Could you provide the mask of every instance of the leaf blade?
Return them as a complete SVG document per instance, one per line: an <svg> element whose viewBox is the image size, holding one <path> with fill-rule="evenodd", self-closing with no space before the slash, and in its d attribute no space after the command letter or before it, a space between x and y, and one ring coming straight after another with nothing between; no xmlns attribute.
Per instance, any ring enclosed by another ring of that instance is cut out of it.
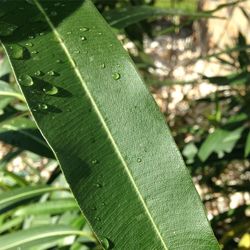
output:
<svg viewBox="0 0 250 250"><path fill-rule="evenodd" d="M174 246L187 249L207 249L207 244L212 249L219 249L207 221L200 201L178 151L159 111L148 92L131 61L104 21L96 11L90 1L86 1L78 8L79 2L65 3L67 11L73 10L64 21L57 19L66 15L58 11L57 15L51 15L52 12L45 11L45 7L51 10L48 2L34 1L39 10L32 6L28 6L31 10L47 23L45 34L34 39L40 58L38 62L33 58L19 62L11 59L16 75L25 74L31 75L35 83L33 87L25 87L20 84L37 123L59 161L78 203L98 236L105 236L113 242L116 249L167 249ZM44 111L37 109L35 100L40 102L41 94L30 93L42 84L42 79L37 80L32 72L40 69L45 72L50 72L52 66L55 73L59 72L57 77L44 76L43 80L52 82L69 95L53 96L43 95L43 101L47 107ZM48 46L48 41L52 41L49 49L53 52L53 58L43 52ZM84 18L84 24L89 30L81 35L82 25L77 21ZM53 63L48 66L48 58L53 62L57 59L62 60L64 64ZM30 35L26 28L20 28L20 32L26 32L27 37ZM8 52L8 41L4 41L5 47ZM181 206L180 200L185 201L185 207ZM183 223L191 226L183 229ZM120 232L127 236L126 242ZM187 242L186 237L195 239ZM20 23L27 23L20 18ZM116 222L116 226L112 226L112 222ZM140 235L135 241L135 235ZM69 32L75 34L70 37ZM24 63L27 70L23 70ZM189 196L185 194L189 189ZM132 224L129 217L133 218Z"/></svg>

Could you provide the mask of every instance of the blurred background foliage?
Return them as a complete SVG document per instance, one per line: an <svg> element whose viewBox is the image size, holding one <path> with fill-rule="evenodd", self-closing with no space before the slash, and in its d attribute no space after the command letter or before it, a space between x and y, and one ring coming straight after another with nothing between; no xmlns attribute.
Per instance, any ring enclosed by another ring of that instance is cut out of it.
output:
<svg viewBox="0 0 250 250"><path fill-rule="evenodd" d="M172 0L94 0L96 6L110 24L115 34L130 54L163 113L192 176L197 189L207 209L208 216L215 234L223 249L229 250L238 249L245 250L250 249L250 122L250 19L250 5L248 1ZM17 86L6 57L0 48L0 202L0 237L8 237L9 242L27 238L27 249L101 249L87 223L81 215L51 151L33 122L22 95Z"/></svg>

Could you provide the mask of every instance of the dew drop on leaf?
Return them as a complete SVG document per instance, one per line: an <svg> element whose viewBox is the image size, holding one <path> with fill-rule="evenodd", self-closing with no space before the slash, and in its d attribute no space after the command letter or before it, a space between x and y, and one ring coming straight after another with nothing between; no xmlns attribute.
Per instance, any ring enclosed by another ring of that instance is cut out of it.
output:
<svg viewBox="0 0 250 250"><path fill-rule="evenodd" d="M10 57L14 59L21 60L19 59L23 59L24 55L24 48L19 45L15 44L11 46L10 47Z"/></svg>
<svg viewBox="0 0 250 250"><path fill-rule="evenodd" d="M43 88L43 90L46 94L51 95L56 95L58 92L58 88L54 86L49 87Z"/></svg>
<svg viewBox="0 0 250 250"><path fill-rule="evenodd" d="M68 35L72 34L72 32L70 31L68 31L67 34Z"/></svg>
<svg viewBox="0 0 250 250"><path fill-rule="evenodd" d="M103 185L100 183L95 183L94 186L98 188L101 188Z"/></svg>
<svg viewBox="0 0 250 250"><path fill-rule="evenodd" d="M42 74L43 73L39 70L38 70L34 73L36 77L37 76L41 76Z"/></svg>
<svg viewBox="0 0 250 250"><path fill-rule="evenodd" d="M24 75L20 75L18 79L19 83L24 86L32 86L34 84L33 80L29 75L23 74Z"/></svg>
<svg viewBox="0 0 250 250"><path fill-rule="evenodd" d="M96 216L95 218L97 221L101 221L100 217Z"/></svg>
<svg viewBox="0 0 250 250"><path fill-rule="evenodd" d="M112 74L113 79L118 80L122 77L121 76L119 73L116 72Z"/></svg>
<svg viewBox="0 0 250 250"><path fill-rule="evenodd" d="M14 31L19 27L13 24L11 24L4 22L0 21L0 36L8 36L12 35Z"/></svg>
<svg viewBox="0 0 250 250"><path fill-rule="evenodd" d="M61 63L62 62L59 58L58 60L57 58L56 63Z"/></svg>
<svg viewBox="0 0 250 250"><path fill-rule="evenodd" d="M35 50L30 52L32 53L30 54L38 54L39 52Z"/></svg>
<svg viewBox="0 0 250 250"><path fill-rule="evenodd" d="M96 165L97 163L98 165L98 160L92 160L92 164Z"/></svg>
<svg viewBox="0 0 250 250"><path fill-rule="evenodd" d="M27 38L32 39L36 38L32 35L31 35Z"/></svg>
<svg viewBox="0 0 250 250"><path fill-rule="evenodd" d="M53 11L49 14L51 14L51 16L57 16L57 12L55 11Z"/></svg>
<svg viewBox="0 0 250 250"><path fill-rule="evenodd" d="M106 67L104 63L102 65L101 63L101 68L104 69Z"/></svg>
<svg viewBox="0 0 250 250"><path fill-rule="evenodd" d="M43 110L47 110L48 108L49 107L45 104L42 103L38 104L38 109Z"/></svg>
<svg viewBox="0 0 250 250"><path fill-rule="evenodd" d="M29 42L28 41L25 45L29 47L33 47L33 43Z"/></svg>
<svg viewBox="0 0 250 250"><path fill-rule="evenodd" d="M81 41L85 41L86 39L86 37L82 36L81 37Z"/></svg>
<svg viewBox="0 0 250 250"><path fill-rule="evenodd" d="M79 30L84 32L90 30L86 27L82 27L83 28L79 28L81 29Z"/></svg>
<svg viewBox="0 0 250 250"><path fill-rule="evenodd" d="M52 71L48 71L47 74L51 76L55 76L56 75L55 71L51 70Z"/></svg>
<svg viewBox="0 0 250 250"><path fill-rule="evenodd" d="M111 249L111 247L109 239L105 237L104 237L100 239L100 241L102 245L105 250Z"/></svg>
<svg viewBox="0 0 250 250"><path fill-rule="evenodd" d="M142 162L142 159L141 158L137 158L137 162L140 163Z"/></svg>

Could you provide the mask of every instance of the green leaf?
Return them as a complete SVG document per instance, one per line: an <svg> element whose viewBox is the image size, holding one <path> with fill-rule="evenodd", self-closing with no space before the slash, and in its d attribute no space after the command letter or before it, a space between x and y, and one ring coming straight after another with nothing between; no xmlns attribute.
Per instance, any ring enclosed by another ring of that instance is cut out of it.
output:
<svg viewBox="0 0 250 250"><path fill-rule="evenodd" d="M42 202L21 207L13 214L16 216L21 216L34 215L47 214L51 214L51 215L65 212L75 210L77 211L78 207L75 201L75 199L71 198L66 199L52 200L50 201Z"/></svg>
<svg viewBox="0 0 250 250"><path fill-rule="evenodd" d="M182 152L182 153L187 159L187 163L190 164L194 162L194 159L196 155L198 152L198 150L195 144L191 142L192 143L189 143L186 145L185 146Z"/></svg>
<svg viewBox="0 0 250 250"><path fill-rule="evenodd" d="M15 217L17 218L12 218L5 223L0 226L0 234L1 234L6 231L21 224L23 222L23 218L21 217Z"/></svg>
<svg viewBox="0 0 250 250"><path fill-rule="evenodd" d="M244 72L234 73L225 76L221 76L209 77L203 76L203 79L207 80L211 83L221 85L233 85L248 84L250 80L250 76L249 72L248 72L242 71Z"/></svg>
<svg viewBox="0 0 250 250"><path fill-rule="evenodd" d="M22 116L16 116L18 117L13 117L2 122L0 122L0 140L4 142L18 147L24 150L28 150L43 156L46 156L50 158L54 158L54 156L50 149L38 130L34 122L30 119L26 118Z"/></svg>
<svg viewBox="0 0 250 250"><path fill-rule="evenodd" d="M177 9L170 9L158 8L147 6L130 6L132 7L127 7L123 9L119 9L108 11L103 13L104 16L111 26L120 29L126 28L128 26L149 18L161 17L166 16L187 16L191 18L208 18L215 17L210 14L211 13L199 12L193 12L185 11Z"/></svg>
<svg viewBox="0 0 250 250"><path fill-rule="evenodd" d="M7 58L3 58L5 59L1 62L0 67L0 78L11 72L11 70L9 62Z"/></svg>
<svg viewBox="0 0 250 250"><path fill-rule="evenodd" d="M210 155L214 152L217 153L219 158L222 158L224 155L224 153L230 153L233 149L235 145L240 138L243 130L244 130L244 127L241 127L234 130L216 129L213 133L209 134L205 141L202 144L199 150L198 155L199 157L203 162L207 160Z"/></svg>
<svg viewBox="0 0 250 250"><path fill-rule="evenodd" d="M9 84L5 82L0 80L0 96L14 97L22 101L24 101L24 98L22 94L20 93L19 93L12 88Z"/></svg>
<svg viewBox="0 0 250 250"><path fill-rule="evenodd" d="M0 243L1 241L0 250L14 250L20 248L25 249L29 249L29 247L32 247L46 242L49 240L53 239L53 240L62 238L71 235L80 235L85 236L85 233L82 231L76 230L73 228L68 226L60 225L49 225L45 226L35 227L30 229L19 231L6 235L0 237Z"/></svg>
<svg viewBox="0 0 250 250"><path fill-rule="evenodd" d="M17 188L13 190L5 192L0 194L0 208L1 210L14 204L19 202L27 200L27 199L39 196L45 193L62 190L65 190L65 188L49 186L38 186L34 187L25 187Z"/></svg>
<svg viewBox="0 0 250 250"><path fill-rule="evenodd" d="M1 7L6 13L2 20L18 27L11 35L1 38L16 76L37 124L54 152L77 201L99 240L117 249L158 249L212 250L220 249L208 222L201 202L179 152L166 125L163 117L144 84L133 63L106 23L89 0L81 1L60 1L56 9L52 1L40 1L34 0L32 5L26 2L3 2ZM11 58L10 47L17 43L27 50L27 57L18 60ZM20 6L24 7L25 11L19 11ZM57 91L48 93L54 87ZM32 43L32 48L26 45Z"/></svg>
<svg viewBox="0 0 250 250"><path fill-rule="evenodd" d="M246 142L245 147L244 156L247 157L250 153L250 131L249 131Z"/></svg>

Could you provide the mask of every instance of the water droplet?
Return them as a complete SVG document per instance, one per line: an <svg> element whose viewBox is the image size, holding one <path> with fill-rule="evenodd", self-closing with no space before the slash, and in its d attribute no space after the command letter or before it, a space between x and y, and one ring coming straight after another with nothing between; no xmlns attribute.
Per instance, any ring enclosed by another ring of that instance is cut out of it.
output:
<svg viewBox="0 0 250 250"><path fill-rule="evenodd" d="M79 54L81 52L79 50L75 50L74 52L75 54Z"/></svg>
<svg viewBox="0 0 250 250"><path fill-rule="evenodd" d="M79 31L81 31L85 32L89 30L87 27L83 27L79 29L81 30Z"/></svg>
<svg viewBox="0 0 250 250"><path fill-rule="evenodd" d="M104 63L102 65L101 63L101 68L104 69L106 67Z"/></svg>
<svg viewBox="0 0 250 250"><path fill-rule="evenodd" d="M58 88L54 86L49 86L51 87L43 88L43 90L44 92L49 95L56 95L58 92Z"/></svg>
<svg viewBox="0 0 250 250"><path fill-rule="evenodd" d="M100 217L96 216L95 218L97 221L101 221Z"/></svg>
<svg viewBox="0 0 250 250"><path fill-rule="evenodd" d="M31 35L27 38L32 39L36 38L32 35Z"/></svg>
<svg viewBox="0 0 250 250"><path fill-rule="evenodd" d="M140 163L142 162L142 159L141 158L137 158L137 162Z"/></svg>
<svg viewBox="0 0 250 250"><path fill-rule="evenodd" d="M50 71L48 71L47 74L51 76L55 76L56 74L56 72L52 70Z"/></svg>
<svg viewBox="0 0 250 250"><path fill-rule="evenodd" d="M37 76L41 76L43 73L39 70L37 70L34 74Z"/></svg>
<svg viewBox="0 0 250 250"><path fill-rule="evenodd" d="M113 79L117 80L121 78L121 75L118 73L116 72L112 74Z"/></svg>
<svg viewBox="0 0 250 250"><path fill-rule="evenodd" d="M49 14L51 14L51 16L57 16L58 13L55 11L53 11Z"/></svg>
<svg viewBox="0 0 250 250"><path fill-rule="evenodd" d="M92 160L92 164L96 165L97 163L98 165L98 160Z"/></svg>
<svg viewBox="0 0 250 250"><path fill-rule="evenodd" d="M86 37L82 36L81 37L81 41L85 41L86 39Z"/></svg>
<svg viewBox="0 0 250 250"><path fill-rule="evenodd" d="M98 183L94 184L95 187L100 188L103 186L101 183Z"/></svg>
<svg viewBox="0 0 250 250"><path fill-rule="evenodd" d="M30 52L32 53L30 54L38 54L39 52L35 50Z"/></svg>
<svg viewBox="0 0 250 250"><path fill-rule="evenodd" d="M10 55L13 59L17 59L18 60L23 59L24 55L24 48L17 44L12 44L14 45L10 46Z"/></svg>
<svg viewBox="0 0 250 250"><path fill-rule="evenodd" d="M24 86L32 86L34 83L32 78L28 75L22 74L24 75L20 75L18 79L19 83Z"/></svg>
<svg viewBox="0 0 250 250"><path fill-rule="evenodd" d="M25 45L29 47L33 47L33 43L29 42L28 41Z"/></svg>
<svg viewBox="0 0 250 250"><path fill-rule="evenodd" d="M40 32L39 35L42 36L46 33L43 32Z"/></svg>
<svg viewBox="0 0 250 250"><path fill-rule="evenodd" d="M42 103L38 104L38 109L43 110L47 110L48 108L49 107L45 104Z"/></svg>
<svg viewBox="0 0 250 250"><path fill-rule="evenodd" d="M58 60L57 58L56 63L61 63L62 62L59 58Z"/></svg>
<svg viewBox="0 0 250 250"><path fill-rule="evenodd" d="M68 31L67 34L68 35L72 34L72 32L70 31Z"/></svg>
<svg viewBox="0 0 250 250"><path fill-rule="evenodd" d="M12 35L14 31L19 27L17 26L16 25L4 22L1 21L0 24L0 36L8 36Z"/></svg>
<svg viewBox="0 0 250 250"><path fill-rule="evenodd" d="M111 245L110 247L110 242L108 238L104 237L103 236L100 240L101 243L104 249L106 250L110 249Z"/></svg>

